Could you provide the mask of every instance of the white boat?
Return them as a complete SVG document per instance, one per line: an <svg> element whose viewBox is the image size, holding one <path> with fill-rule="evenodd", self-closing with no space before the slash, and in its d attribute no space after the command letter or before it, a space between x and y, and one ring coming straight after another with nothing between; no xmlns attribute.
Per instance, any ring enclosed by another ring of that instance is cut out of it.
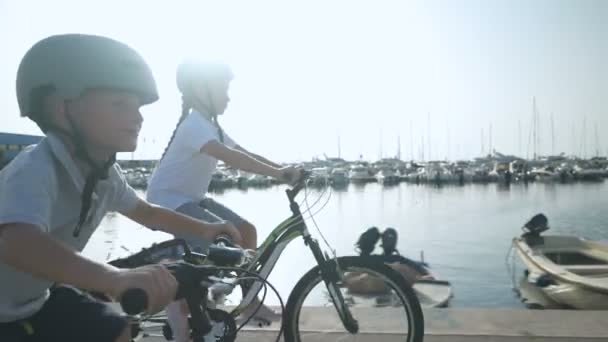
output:
<svg viewBox="0 0 608 342"><path fill-rule="evenodd" d="M487 168L483 167L478 167L472 170L472 182L477 183L486 183L492 180L489 174L489 170Z"/></svg>
<svg viewBox="0 0 608 342"><path fill-rule="evenodd" d="M550 183L557 182L561 179L559 174L546 169L532 169L531 173L536 181L544 183Z"/></svg>
<svg viewBox="0 0 608 342"><path fill-rule="evenodd" d="M600 182L604 180L605 173L604 170L598 169L588 169L582 168L576 165L573 172L575 179L582 181L587 181Z"/></svg>
<svg viewBox="0 0 608 342"><path fill-rule="evenodd" d="M376 180L375 179L370 175L368 167L367 167L363 165L353 165L349 173L349 178L351 182L362 184L360 183L365 183Z"/></svg>
<svg viewBox="0 0 608 342"><path fill-rule="evenodd" d="M252 174L248 179L248 185L255 187L261 187L270 186L272 181L270 177L265 176L256 174Z"/></svg>
<svg viewBox="0 0 608 342"><path fill-rule="evenodd" d="M547 218L540 213L524 226L525 233L520 237L513 239L513 247L527 268L525 274L524 284L520 285L523 300L546 308L561 307L588 310L608 310L608 244L573 236L549 235L539 234L548 229Z"/></svg>
<svg viewBox="0 0 608 342"><path fill-rule="evenodd" d="M214 185L218 186L223 187L228 187L233 186L236 182L236 178L227 170L218 169L212 174L212 178L211 182L216 184Z"/></svg>
<svg viewBox="0 0 608 342"><path fill-rule="evenodd" d="M236 184L237 187L243 189L247 188L249 185L249 178L253 175L245 171L239 170L237 170L234 176Z"/></svg>
<svg viewBox="0 0 608 342"><path fill-rule="evenodd" d="M330 177L330 181L331 185L336 186L344 186L348 184L349 180L348 172L343 168L334 168L331 172Z"/></svg>
<svg viewBox="0 0 608 342"><path fill-rule="evenodd" d="M458 177L453 174L443 163L439 162L429 162L425 168L425 176L428 183L442 184L449 183L455 183L458 181Z"/></svg>
<svg viewBox="0 0 608 342"><path fill-rule="evenodd" d="M400 180L400 175L397 174L393 169L389 168L383 168L376 174L375 178L379 183L387 185L394 184L398 183Z"/></svg>
<svg viewBox="0 0 608 342"><path fill-rule="evenodd" d="M409 173L405 176L405 180L408 182L412 183L416 183L425 182L426 180L426 173L424 168L421 168Z"/></svg>
<svg viewBox="0 0 608 342"><path fill-rule="evenodd" d="M148 184L148 180L150 176L149 173L145 173L137 169L123 171L128 184L134 188L139 189L145 189Z"/></svg>
<svg viewBox="0 0 608 342"><path fill-rule="evenodd" d="M310 185L317 186L325 186L329 184L330 176L330 170L326 167L318 167L311 170L311 174Z"/></svg>
<svg viewBox="0 0 608 342"><path fill-rule="evenodd" d="M412 288L413 288L418 298L420 303L423 308L441 308L448 307L450 301L454 296L451 284L447 281L443 280L419 280L413 284Z"/></svg>
<svg viewBox="0 0 608 342"><path fill-rule="evenodd" d="M512 181L512 175L510 169L510 164L503 162L495 162L493 170L492 169L488 174L490 182L496 182L500 184L510 184Z"/></svg>
<svg viewBox="0 0 608 342"><path fill-rule="evenodd" d="M418 265L423 274L427 275L421 279L416 280L412 285L412 287L417 296L422 308L444 308L449 306L451 300L454 296L453 288L450 282L446 280L441 280L441 276L434 272L432 268L425 261L419 261L404 257L410 265ZM421 254L421 260L423 260L423 256Z"/></svg>
<svg viewBox="0 0 608 342"><path fill-rule="evenodd" d="M417 280L411 285L419 301L422 308L444 308L449 306L450 302L454 295L451 283L445 280L437 280L438 275L433 272L426 262L412 260L406 257L398 256L402 259L401 263L405 262L413 269L419 270L419 275L426 275L421 279ZM375 306L385 306L391 304L397 304L399 300L394 293L378 294L367 294L359 292L350 292L356 296L362 296L367 297L367 300ZM381 255L372 255L367 257L384 259L385 257ZM364 298L358 297L358 301L364 300Z"/></svg>

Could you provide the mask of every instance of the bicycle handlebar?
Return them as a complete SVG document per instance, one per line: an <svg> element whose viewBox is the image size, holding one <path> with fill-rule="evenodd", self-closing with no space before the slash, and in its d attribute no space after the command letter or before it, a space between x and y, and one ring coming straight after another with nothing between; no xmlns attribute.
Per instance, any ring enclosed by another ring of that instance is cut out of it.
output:
<svg viewBox="0 0 608 342"><path fill-rule="evenodd" d="M303 170L300 178L297 182L295 186L291 189L286 190L287 193L291 201L292 200L298 195L298 194L306 184L306 182L311 175L312 173L311 171Z"/></svg>
<svg viewBox="0 0 608 342"><path fill-rule="evenodd" d="M175 300L186 298L193 292L198 292L202 282L218 272L218 268L214 266L202 265L195 265L183 262L178 262L165 265L178 281L178 290L176 294ZM142 288L130 288L123 293L120 299L120 304L123 311L129 315L136 315L146 311L148 304L148 295Z"/></svg>

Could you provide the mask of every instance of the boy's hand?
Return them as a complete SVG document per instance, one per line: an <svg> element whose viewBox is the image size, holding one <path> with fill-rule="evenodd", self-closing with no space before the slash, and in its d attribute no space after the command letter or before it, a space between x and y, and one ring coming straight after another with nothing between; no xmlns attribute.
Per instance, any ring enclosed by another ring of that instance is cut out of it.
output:
<svg viewBox="0 0 608 342"><path fill-rule="evenodd" d="M109 293L114 299L118 300L128 289L137 288L144 290L148 298L148 306L146 310L146 314L154 314L164 309L170 302L174 301L176 294L178 285L174 276L170 273L168 269L161 265L149 265L132 269L119 269L110 276L109 282L111 286Z"/></svg>

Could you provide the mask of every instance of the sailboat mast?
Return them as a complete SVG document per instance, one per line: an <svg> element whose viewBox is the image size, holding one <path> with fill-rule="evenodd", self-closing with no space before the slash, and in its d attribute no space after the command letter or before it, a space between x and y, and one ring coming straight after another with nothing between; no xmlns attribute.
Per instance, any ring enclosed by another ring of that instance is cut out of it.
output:
<svg viewBox="0 0 608 342"><path fill-rule="evenodd" d="M414 158L414 146L413 129L413 123L411 119L410 122L410 149L411 159L413 162Z"/></svg>
<svg viewBox="0 0 608 342"><path fill-rule="evenodd" d="M489 144L488 151L491 156L493 154L492 143L492 125L490 122L489 129Z"/></svg>
<svg viewBox="0 0 608 342"><path fill-rule="evenodd" d="M425 157L424 153L425 149L424 144L424 136L421 136L421 160L424 161L425 161Z"/></svg>
<svg viewBox="0 0 608 342"><path fill-rule="evenodd" d="M581 144L580 155L584 158L586 158L586 114L584 117L582 130L581 139Z"/></svg>
<svg viewBox="0 0 608 342"><path fill-rule="evenodd" d="M338 134L338 158L341 158L341 150L340 137Z"/></svg>
<svg viewBox="0 0 608 342"><path fill-rule="evenodd" d="M481 130L481 154L483 158L485 155L484 140L484 136L483 127Z"/></svg>
<svg viewBox="0 0 608 342"><path fill-rule="evenodd" d="M401 148L400 135L398 135L397 140L397 159L400 160L401 160Z"/></svg>
<svg viewBox="0 0 608 342"><path fill-rule="evenodd" d="M595 125L595 139L596 157L599 157L600 153L599 148L599 141L598 137L597 122Z"/></svg>
<svg viewBox="0 0 608 342"><path fill-rule="evenodd" d="M555 155L555 143L554 126L554 120L553 113L551 113L551 127L552 145L552 155Z"/></svg>
<svg viewBox="0 0 608 342"><path fill-rule="evenodd" d="M539 158L542 154L541 141L541 133L540 116L540 112L537 106L536 111L537 119L536 119L537 139L538 140L537 145L537 155Z"/></svg>
<svg viewBox="0 0 608 342"><path fill-rule="evenodd" d="M572 127L572 139L571 143L572 149L572 155L575 156L576 156L577 153L576 148L576 122L577 121L573 120Z"/></svg>
<svg viewBox="0 0 608 342"><path fill-rule="evenodd" d="M521 124L521 120L518 120L518 154L521 158L522 154L522 139Z"/></svg>
<svg viewBox="0 0 608 342"><path fill-rule="evenodd" d="M533 159L536 160L537 158L537 120L536 101L534 96L533 101Z"/></svg>
<svg viewBox="0 0 608 342"><path fill-rule="evenodd" d="M430 116L430 112L428 112L428 157L429 161L432 160L431 147L431 127Z"/></svg>
<svg viewBox="0 0 608 342"><path fill-rule="evenodd" d="M382 133L382 129L380 129L380 139L379 154L379 158L377 159L381 160L383 157L383 148Z"/></svg>
<svg viewBox="0 0 608 342"><path fill-rule="evenodd" d="M450 160L450 128L449 123L445 126L447 126L447 157L446 155L447 160Z"/></svg>

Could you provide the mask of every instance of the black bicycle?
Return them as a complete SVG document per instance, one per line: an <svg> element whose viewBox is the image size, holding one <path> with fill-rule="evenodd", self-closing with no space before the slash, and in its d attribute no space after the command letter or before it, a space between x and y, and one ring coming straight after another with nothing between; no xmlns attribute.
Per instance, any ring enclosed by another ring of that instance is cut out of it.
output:
<svg viewBox="0 0 608 342"><path fill-rule="evenodd" d="M247 322L237 327L234 318L242 313L262 291L265 298L268 285L274 289L267 279L286 246L300 236L312 252L317 264L299 280L290 294L285 308L280 297L283 319L277 341L283 333L286 341L316 340L319 330L334 340L356 340L366 333L382 334L396 341L417 342L423 341L424 331L424 318L417 296L401 275L378 259L355 256L331 256L322 250L317 240L312 237L298 203L294 200L302 189L306 189L306 181L310 175L307 171L300 181L291 189L286 190L292 215L278 226L252 255L222 239L221 243L211 246L207 254L193 253L182 240L169 240L126 258L110 262L119 267L137 267L174 256L177 248L181 260L167 265L177 279L179 286L176 299L185 299L191 312L190 323L194 342L213 341L233 341L239 331ZM167 339L172 338L166 320L163 316L141 317L136 316L145 310L147 301L145 292L140 289L130 289L122 296L121 303L123 310L134 317L134 334L140 331L142 322L164 323L164 334ZM243 298L239 305L229 312L220 309L224 298L234 290L237 285L243 289ZM378 326L380 316L382 324Z"/></svg>

